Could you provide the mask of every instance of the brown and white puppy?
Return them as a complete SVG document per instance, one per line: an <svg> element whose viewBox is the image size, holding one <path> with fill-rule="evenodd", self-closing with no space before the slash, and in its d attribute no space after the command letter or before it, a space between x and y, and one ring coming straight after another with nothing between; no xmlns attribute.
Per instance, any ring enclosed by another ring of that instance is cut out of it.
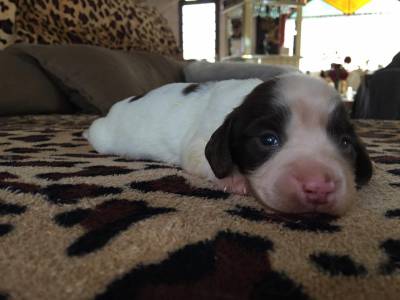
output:
<svg viewBox="0 0 400 300"><path fill-rule="evenodd" d="M244 99L243 103L227 116L224 122L212 136L206 148L206 156L217 178L224 178L236 170L246 177L239 179L241 183L246 182L256 197L273 209L285 212L321 212L337 214L343 214L356 198L356 185L360 186L368 182L372 174L372 166L365 148L356 134L340 97L334 90L318 80L296 75L282 77L260 84Z"/></svg>
<svg viewBox="0 0 400 300"><path fill-rule="evenodd" d="M372 165L365 149L355 132L340 97L334 89L321 80L297 73L289 73L265 82L256 79L242 80L231 80L202 84L175 83L167 85L152 91L144 96L126 99L114 105L107 116L95 121L85 135L98 152L164 161L180 165L187 171L213 181L222 189L241 194L251 193L266 205L275 210L288 213L321 212L340 215L344 213L356 199L356 187L368 182L372 174Z"/></svg>

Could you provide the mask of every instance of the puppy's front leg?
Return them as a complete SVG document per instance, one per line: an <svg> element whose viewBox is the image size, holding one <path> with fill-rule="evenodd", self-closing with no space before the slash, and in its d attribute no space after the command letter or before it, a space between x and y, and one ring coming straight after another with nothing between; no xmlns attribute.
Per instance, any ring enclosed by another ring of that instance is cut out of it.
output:
<svg viewBox="0 0 400 300"><path fill-rule="evenodd" d="M234 171L232 174L224 178L220 179L215 179L215 182L218 188L226 192L228 192L240 195L249 195L251 194L250 187L249 183L246 177L237 171Z"/></svg>

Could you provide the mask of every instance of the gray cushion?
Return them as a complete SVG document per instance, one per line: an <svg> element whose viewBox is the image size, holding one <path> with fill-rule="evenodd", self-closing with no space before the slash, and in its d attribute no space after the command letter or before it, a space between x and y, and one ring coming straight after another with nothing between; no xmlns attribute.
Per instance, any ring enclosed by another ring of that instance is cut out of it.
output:
<svg viewBox="0 0 400 300"><path fill-rule="evenodd" d="M190 82L199 82L214 81L230 79L239 79L258 78L264 81L281 74L289 72L299 72L296 68L289 66L266 65L260 64L237 62L209 63L205 62L198 61L187 64L184 68L185 81Z"/></svg>
<svg viewBox="0 0 400 300"><path fill-rule="evenodd" d="M4 51L0 51L0 116L11 115L36 114L63 113L70 113L74 111L74 107L63 94L49 79L41 70L31 58Z"/></svg>
<svg viewBox="0 0 400 300"><path fill-rule="evenodd" d="M118 50L112 50L95 46L81 45L15 45L4 50L13 53L24 54L36 60L58 86L64 90L69 96L69 100L73 102L85 112L100 112L105 114L114 103L128 97L142 94L150 90L171 82L183 81L182 67L180 62L174 60L161 55L138 51L127 52Z"/></svg>

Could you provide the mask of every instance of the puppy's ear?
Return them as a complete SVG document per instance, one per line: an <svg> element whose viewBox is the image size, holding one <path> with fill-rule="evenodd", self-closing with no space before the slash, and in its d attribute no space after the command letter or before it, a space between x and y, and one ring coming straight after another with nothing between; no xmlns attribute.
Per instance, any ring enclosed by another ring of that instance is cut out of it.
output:
<svg viewBox="0 0 400 300"><path fill-rule="evenodd" d="M372 164L366 149L364 145L361 140L357 137L357 141L354 146L356 152L355 171L355 179L357 186L361 187L362 186L368 183L372 176Z"/></svg>
<svg viewBox="0 0 400 300"><path fill-rule="evenodd" d="M231 173L234 166L230 149L230 135L232 124L232 117L228 116L225 120L223 124L214 132L207 144L205 148L205 155L210 165L212 170L217 178L222 178L226 177Z"/></svg>

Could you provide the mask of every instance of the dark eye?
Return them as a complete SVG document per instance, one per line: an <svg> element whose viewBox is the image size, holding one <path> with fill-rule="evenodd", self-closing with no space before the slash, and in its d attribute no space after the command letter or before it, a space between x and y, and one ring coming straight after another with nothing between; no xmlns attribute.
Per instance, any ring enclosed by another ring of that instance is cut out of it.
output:
<svg viewBox="0 0 400 300"><path fill-rule="evenodd" d="M276 147L280 146L280 141L279 137L275 134L271 133L269 133L260 137L261 143L266 146L271 147Z"/></svg>
<svg viewBox="0 0 400 300"><path fill-rule="evenodd" d="M347 149L351 147L352 145L352 141L351 137L347 136L342 136L340 141L340 145L343 149Z"/></svg>

